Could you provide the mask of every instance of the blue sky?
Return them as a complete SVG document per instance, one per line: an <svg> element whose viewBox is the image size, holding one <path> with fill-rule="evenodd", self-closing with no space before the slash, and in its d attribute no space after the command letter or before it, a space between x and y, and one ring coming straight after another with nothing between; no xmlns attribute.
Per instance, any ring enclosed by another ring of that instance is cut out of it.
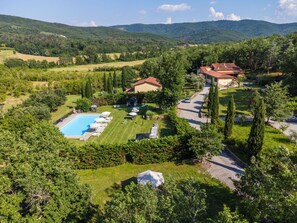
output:
<svg viewBox="0 0 297 223"><path fill-rule="evenodd" d="M65 0L0 0L0 14L12 15L52 22L56 22L80 26L106 26L122 24L143 23L147 24L164 23L172 23L204 21L225 19L232 20L249 19L264 20L277 23L297 22L297 0L183 0L179 1L173 0L164 1L158 0Z"/></svg>

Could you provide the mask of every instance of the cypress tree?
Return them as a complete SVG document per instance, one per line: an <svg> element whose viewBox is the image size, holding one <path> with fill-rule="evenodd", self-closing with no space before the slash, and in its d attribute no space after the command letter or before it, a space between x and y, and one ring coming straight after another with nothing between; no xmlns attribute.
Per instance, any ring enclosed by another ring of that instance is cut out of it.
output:
<svg viewBox="0 0 297 223"><path fill-rule="evenodd" d="M105 92L107 92L107 87L108 83L106 75L106 73L104 73L103 82L103 87Z"/></svg>
<svg viewBox="0 0 297 223"><path fill-rule="evenodd" d="M219 100L218 89L218 85L216 85L214 91L213 96L213 100L211 106L212 106L211 109L211 122L212 124L216 124L218 119L219 119Z"/></svg>
<svg viewBox="0 0 297 223"><path fill-rule="evenodd" d="M108 83L107 87L108 85L107 89L108 93L112 93L113 91L113 86L112 82L113 82L111 74L110 73L108 79Z"/></svg>
<svg viewBox="0 0 297 223"><path fill-rule="evenodd" d="M225 139L229 138L232 134L233 127L234 123L235 113L235 105L233 96L232 96L228 104L227 114L226 116L224 129L224 133Z"/></svg>
<svg viewBox="0 0 297 223"><path fill-rule="evenodd" d="M247 143L249 156L250 158L253 156L257 156L261 150L263 145L265 129L265 104L262 98L260 100L259 104L255 110L254 118L253 123L249 136Z"/></svg>
<svg viewBox="0 0 297 223"><path fill-rule="evenodd" d="M86 97L85 92L85 81L82 82L81 91L81 96L82 98Z"/></svg>
<svg viewBox="0 0 297 223"><path fill-rule="evenodd" d="M118 86L117 80L116 71L114 71L113 76L113 87L115 88L119 87Z"/></svg>
<svg viewBox="0 0 297 223"><path fill-rule="evenodd" d="M122 90L125 91L126 87L126 79L124 69L123 67L122 71L121 82L122 80L121 84L122 86Z"/></svg>
<svg viewBox="0 0 297 223"><path fill-rule="evenodd" d="M92 84L90 79L88 79L85 85L85 97L91 100L93 99L93 93Z"/></svg>
<svg viewBox="0 0 297 223"><path fill-rule="evenodd" d="M212 77L211 82L211 84L208 96L208 106L207 104L208 110L208 114L211 118L211 111L213 99L214 91L214 82Z"/></svg>

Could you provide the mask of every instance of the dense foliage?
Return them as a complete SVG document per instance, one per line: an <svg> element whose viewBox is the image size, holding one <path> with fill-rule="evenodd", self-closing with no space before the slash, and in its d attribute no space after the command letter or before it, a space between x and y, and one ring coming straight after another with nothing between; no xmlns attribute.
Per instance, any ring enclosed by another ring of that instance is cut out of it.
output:
<svg viewBox="0 0 297 223"><path fill-rule="evenodd" d="M291 158L291 154L286 148L272 148L266 153L261 155L257 161L253 159L250 165L245 169L245 173L241 178L240 182L236 183L237 191L238 195L242 198L242 203L247 215L255 222L295 222L297 218L296 208L297 210L297 189L296 185L297 181L297 168L296 163L294 164Z"/></svg>
<svg viewBox="0 0 297 223"><path fill-rule="evenodd" d="M59 155L60 151L67 143L57 128L46 122L35 123L28 127L21 133L21 137L17 137L13 132L1 130L0 135L0 161L1 165L0 172L0 186L1 190L0 197L0 219L4 222L33 222L37 221L50 222L81 222L86 220L91 217L90 194L89 188L85 185L80 185L75 174L71 168L71 164Z"/></svg>

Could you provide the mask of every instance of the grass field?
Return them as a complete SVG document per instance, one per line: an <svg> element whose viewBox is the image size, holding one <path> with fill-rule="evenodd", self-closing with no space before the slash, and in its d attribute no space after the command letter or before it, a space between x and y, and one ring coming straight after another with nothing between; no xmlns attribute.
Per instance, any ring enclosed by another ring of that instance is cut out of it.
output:
<svg viewBox="0 0 297 223"><path fill-rule="evenodd" d="M51 57L39 56L24 54L16 52L14 55L13 50L1 50L0 48L0 63L3 63L6 59L13 58L18 58L24 60L30 60L32 59L40 61L45 60L47 60L49 62L56 62L60 59L57 57Z"/></svg>
<svg viewBox="0 0 297 223"><path fill-rule="evenodd" d="M20 104L24 101L30 96L28 95L22 95L19 97L7 96L6 100L4 102L3 111L5 112L9 109Z"/></svg>
<svg viewBox="0 0 297 223"><path fill-rule="evenodd" d="M291 150L296 150L293 143L291 142L289 138L280 131L269 126L265 126L265 135L263 148L263 152L270 148L275 148L281 146L283 146ZM234 126L233 133L230 139L235 141L236 145L232 150L242 159L247 162L246 150L245 152L244 147L244 146L247 141L250 131L252 123L246 123L242 124L237 124Z"/></svg>
<svg viewBox="0 0 297 223"><path fill-rule="evenodd" d="M105 129L103 133L98 137L92 137L87 141L92 141L97 142L101 144L116 144L127 143L129 139L135 139L136 134L146 133L150 133L150 130L157 121L159 125L159 133L160 137L171 135L173 130L171 125L169 121L165 120L145 120L139 115L132 121L128 116L128 114L132 109L125 106L116 109L111 106L103 106L98 109L99 113L106 111L110 111L113 119L108 125ZM83 144L83 141L75 140L71 140L77 144ZM150 109L156 109L153 105Z"/></svg>
<svg viewBox="0 0 297 223"><path fill-rule="evenodd" d="M225 90L223 90L219 91L220 109L220 115L226 115L228 103L231 98L232 94L233 96L235 101L236 107L236 113L239 114L244 114L248 115L250 114L249 107L250 101L253 91L248 89L244 87L239 87L241 88L232 88Z"/></svg>
<svg viewBox="0 0 297 223"><path fill-rule="evenodd" d="M67 100L65 104L59 107L58 108L56 111L51 113L51 120L52 122L56 122L59 119L66 115L73 110L74 105L75 107L75 103L81 96L79 95L68 95L67 98Z"/></svg>
<svg viewBox="0 0 297 223"><path fill-rule="evenodd" d="M106 63L96 64L80 65L65 67L55 68L49 69L52 71L87 71L95 69L93 68L104 67L118 67L131 66L140 65L146 60L141 60L137 61L121 62L116 62Z"/></svg>
<svg viewBox="0 0 297 223"><path fill-rule="evenodd" d="M208 207L208 214L215 214L223 208L223 204L233 205L235 199L230 190L204 172L199 165L177 164L167 162L169 163L156 164L142 165L126 164L115 167L107 168L101 168L94 170L81 170L77 171L81 183L90 184L92 191L92 195L91 199L93 203L98 205L102 208L105 202L109 200L112 195L123 186L127 184L131 178L136 177L138 173L148 170L158 171L163 173L165 180L170 176L176 179L184 179L192 177L201 183L202 188L206 190L208 195L207 199Z"/></svg>

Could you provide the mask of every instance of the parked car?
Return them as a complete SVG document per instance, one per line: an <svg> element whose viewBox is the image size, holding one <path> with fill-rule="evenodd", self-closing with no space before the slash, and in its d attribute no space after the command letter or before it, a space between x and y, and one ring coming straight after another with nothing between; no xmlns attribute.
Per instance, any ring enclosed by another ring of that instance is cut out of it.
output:
<svg viewBox="0 0 297 223"><path fill-rule="evenodd" d="M190 98L186 98L182 101L185 103L190 103L191 101L191 99Z"/></svg>
<svg viewBox="0 0 297 223"><path fill-rule="evenodd" d="M291 116L291 117L285 120L288 122L297 122L297 117L295 116Z"/></svg>

